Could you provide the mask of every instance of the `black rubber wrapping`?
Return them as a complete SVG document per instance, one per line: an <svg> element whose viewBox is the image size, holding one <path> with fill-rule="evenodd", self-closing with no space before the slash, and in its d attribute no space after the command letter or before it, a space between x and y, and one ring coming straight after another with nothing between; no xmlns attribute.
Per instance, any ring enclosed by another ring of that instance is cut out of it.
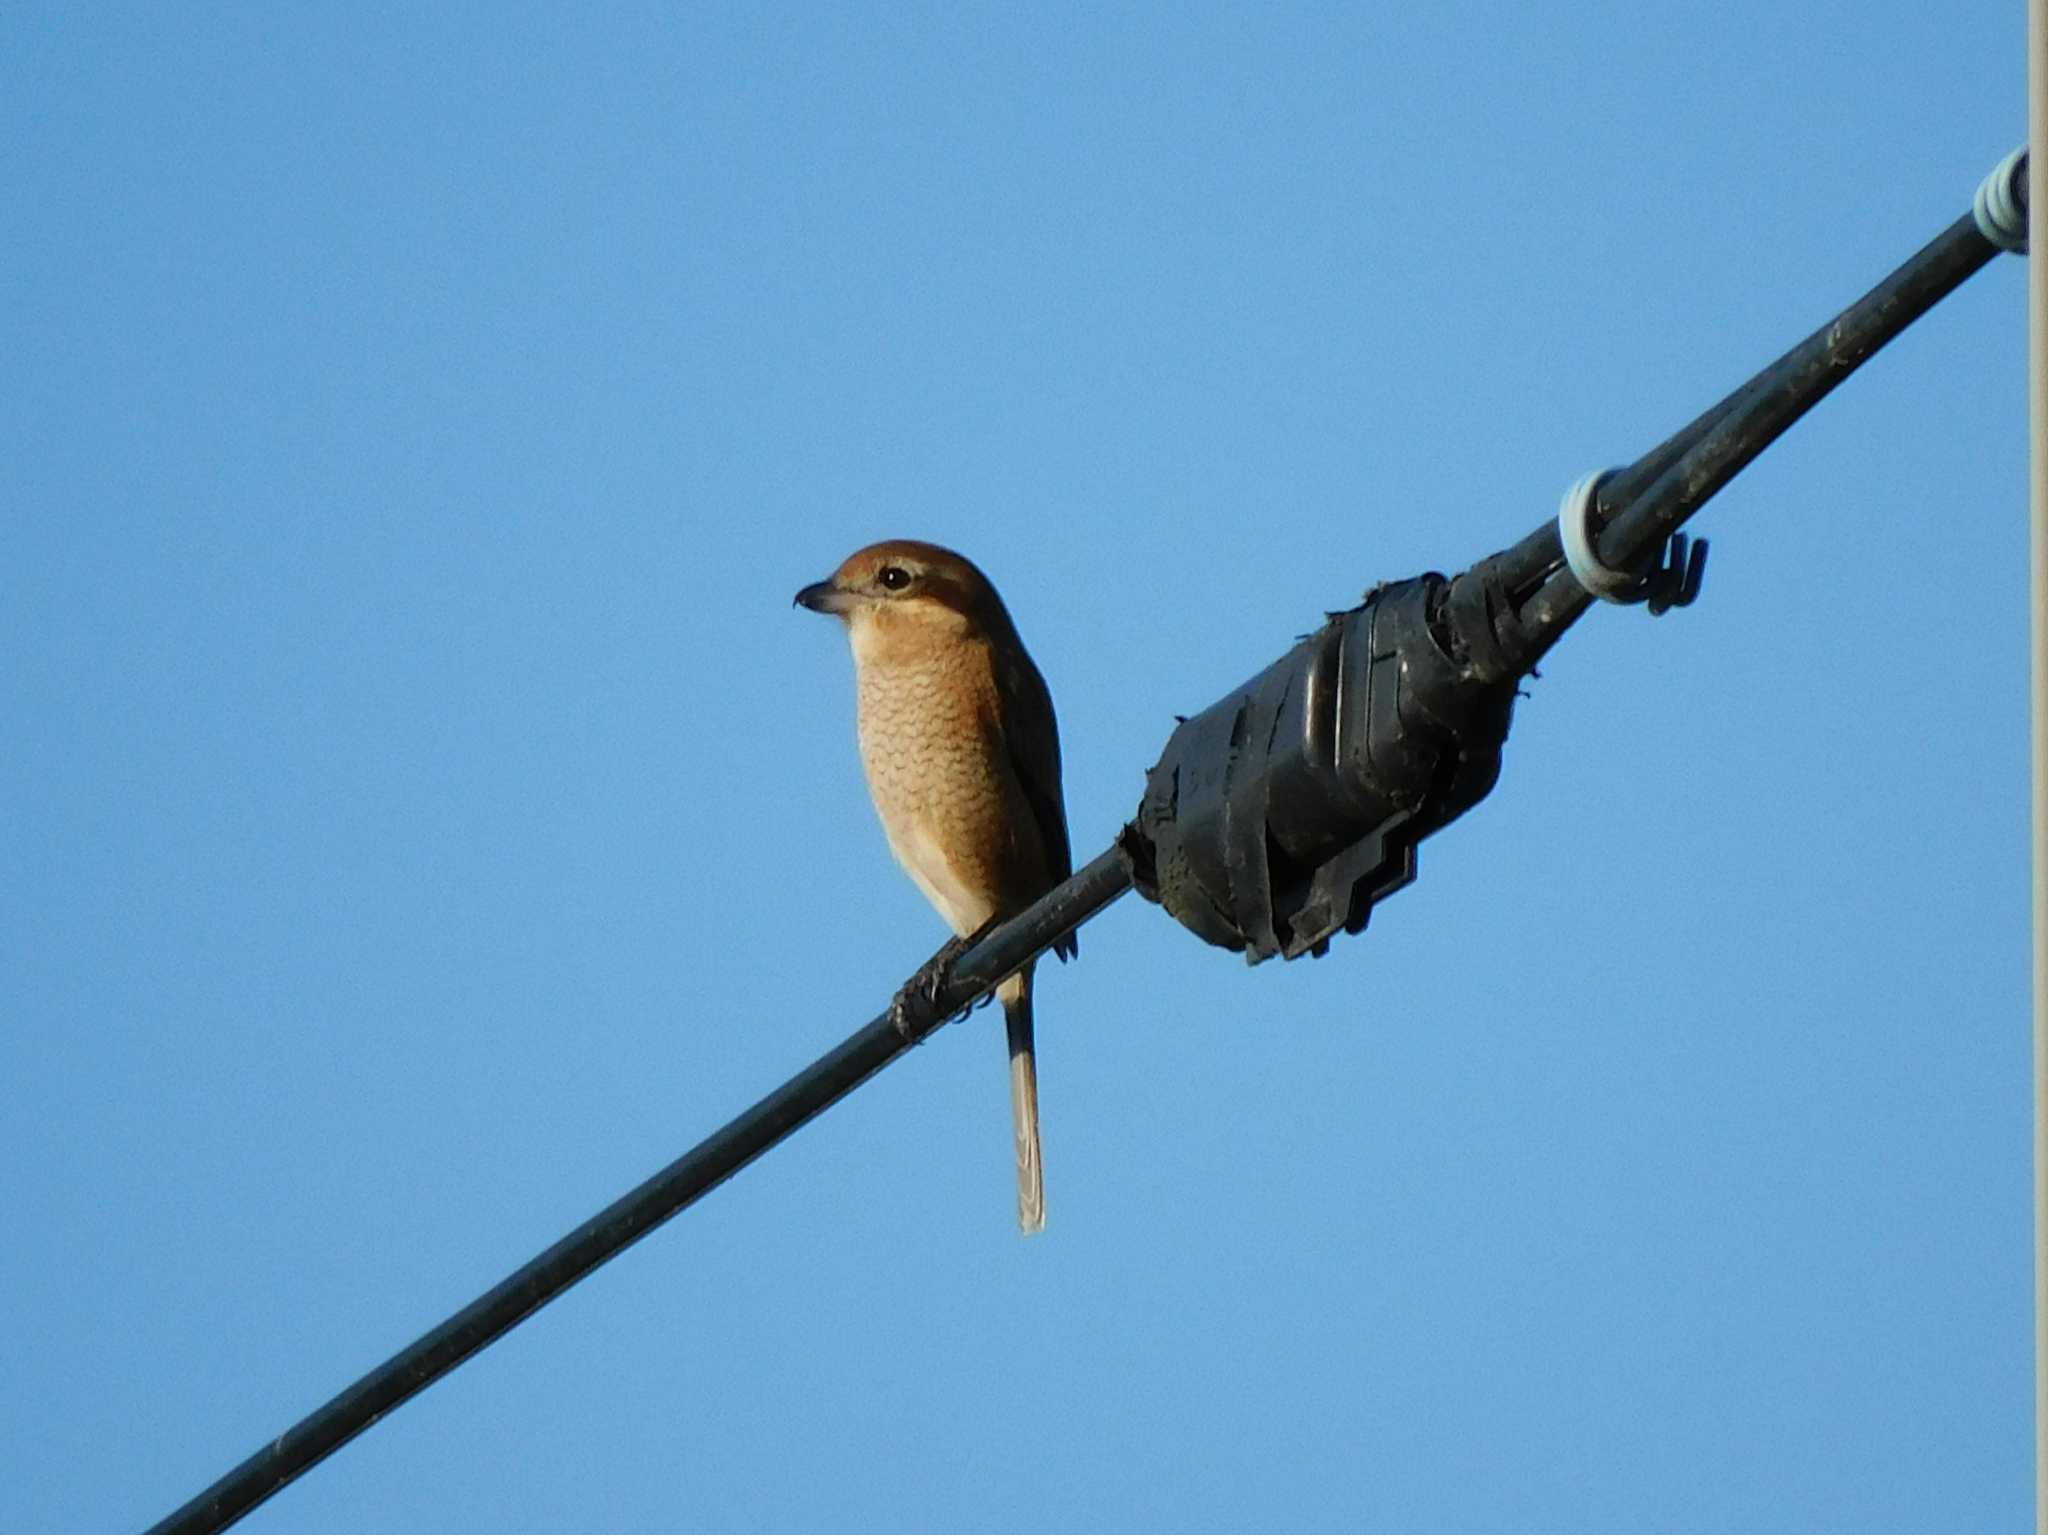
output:
<svg viewBox="0 0 2048 1535"><path fill-rule="evenodd" d="M1375 589L1360 606L1334 616L1275 663L1176 729L1150 773L1137 817L1123 839L1136 887L1208 942L1244 953L1249 962L1323 952L1337 931L1361 931L1375 903L1413 880L1416 843L1481 799L1498 776L1517 676L1490 625L1479 641L1489 664L1454 661L1431 630L1454 588L1438 573Z"/></svg>

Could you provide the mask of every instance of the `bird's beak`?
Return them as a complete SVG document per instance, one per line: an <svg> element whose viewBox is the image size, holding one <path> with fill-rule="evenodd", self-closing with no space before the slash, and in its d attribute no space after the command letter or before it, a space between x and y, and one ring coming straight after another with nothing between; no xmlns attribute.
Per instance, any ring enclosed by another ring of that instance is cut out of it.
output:
<svg viewBox="0 0 2048 1535"><path fill-rule="evenodd" d="M838 615L844 613L852 604L852 597L829 580L812 583L799 590L794 597L794 604L816 612Z"/></svg>

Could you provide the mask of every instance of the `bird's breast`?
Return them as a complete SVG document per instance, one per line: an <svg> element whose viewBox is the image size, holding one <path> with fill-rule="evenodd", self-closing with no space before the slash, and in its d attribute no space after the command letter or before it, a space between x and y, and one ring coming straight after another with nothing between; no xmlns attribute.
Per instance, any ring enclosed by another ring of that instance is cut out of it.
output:
<svg viewBox="0 0 2048 1535"><path fill-rule="evenodd" d="M978 670L958 651L861 663L857 667L859 748L869 789L893 853L956 933L970 933L1005 906L1007 893L1020 886L1019 817L1029 815L1003 747L986 666Z"/></svg>

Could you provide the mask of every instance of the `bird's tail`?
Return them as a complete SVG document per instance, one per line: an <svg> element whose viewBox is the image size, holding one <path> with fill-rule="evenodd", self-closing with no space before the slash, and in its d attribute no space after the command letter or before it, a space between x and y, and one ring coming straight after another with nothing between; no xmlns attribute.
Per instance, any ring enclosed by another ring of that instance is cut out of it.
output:
<svg viewBox="0 0 2048 1535"><path fill-rule="evenodd" d="M1035 1060L1031 972L1029 968L1008 980L996 991L1004 1012L1008 1041L1011 1098L1016 1153L1019 1226L1026 1235L1042 1231L1046 1219L1040 1141Z"/></svg>

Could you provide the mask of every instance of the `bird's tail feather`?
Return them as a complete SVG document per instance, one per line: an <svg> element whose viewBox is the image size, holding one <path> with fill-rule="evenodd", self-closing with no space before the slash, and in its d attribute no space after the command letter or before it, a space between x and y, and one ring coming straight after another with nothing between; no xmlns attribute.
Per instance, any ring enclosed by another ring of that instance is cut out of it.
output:
<svg viewBox="0 0 2048 1535"><path fill-rule="evenodd" d="M1042 1231L1046 1219L1040 1140L1035 1059L1031 974L1027 971L1006 981L997 994L1003 1006L1008 1039L1010 1087L1016 1153L1019 1226L1026 1235Z"/></svg>

